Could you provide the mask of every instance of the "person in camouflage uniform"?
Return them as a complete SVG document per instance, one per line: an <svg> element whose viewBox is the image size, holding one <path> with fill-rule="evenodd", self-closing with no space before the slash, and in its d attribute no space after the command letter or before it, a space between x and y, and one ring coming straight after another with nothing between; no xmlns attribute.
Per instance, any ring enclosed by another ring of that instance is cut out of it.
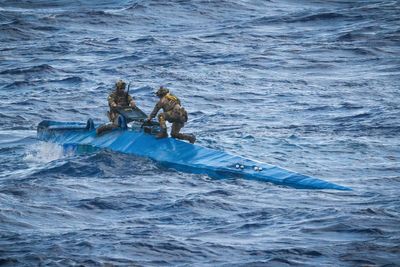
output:
<svg viewBox="0 0 400 267"><path fill-rule="evenodd" d="M114 124L117 124L117 120L118 114L116 110L119 108L128 107L128 106L135 107L135 103L133 99L128 93L129 92L125 92L126 83L122 80L118 80L115 85L115 89L108 97L108 102L110 109L108 113L109 120Z"/></svg>
<svg viewBox="0 0 400 267"><path fill-rule="evenodd" d="M157 136L157 138L163 138L168 137L167 130L166 121L172 123L171 137L179 139L186 140L193 144L197 138L193 135L191 135L180 133L180 132L188 118L186 110L182 107L179 99L174 95L170 93L168 89L161 86L156 94L160 99L149 116L147 121L149 121L156 116L160 109L163 109L163 112L158 115L158 120L160 124L161 132Z"/></svg>

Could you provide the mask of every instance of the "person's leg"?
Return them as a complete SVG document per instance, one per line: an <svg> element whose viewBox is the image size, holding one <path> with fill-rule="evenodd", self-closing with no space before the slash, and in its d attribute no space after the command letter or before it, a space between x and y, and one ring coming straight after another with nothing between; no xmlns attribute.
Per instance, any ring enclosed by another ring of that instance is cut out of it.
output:
<svg viewBox="0 0 400 267"><path fill-rule="evenodd" d="M158 115L158 119L160 126L160 133L158 133L156 137L159 138L163 138L168 137L167 130L166 122L165 113L161 113Z"/></svg>
<svg viewBox="0 0 400 267"><path fill-rule="evenodd" d="M178 139L185 140L186 140L193 144L196 140L195 136L193 135L191 135L180 133L180 131L184 125L184 123L178 122L173 122L171 132L171 137Z"/></svg>
<svg viewBox="0 0 400 267"><path fill-rule="evenodd" d="M181 139L183 138L178 138L182 135L179 133L181 129L184 125L183 123L177 122L173 122L172 125L171 133L171 137Z"/></svg>
<svg viewBox="0 0 400 267"><path fill-rule="evenodd" d="M118 123L117 119L118 115L118 113L112 111L108 111L107 114L108 117L110 122L117 125Z"/></svg>

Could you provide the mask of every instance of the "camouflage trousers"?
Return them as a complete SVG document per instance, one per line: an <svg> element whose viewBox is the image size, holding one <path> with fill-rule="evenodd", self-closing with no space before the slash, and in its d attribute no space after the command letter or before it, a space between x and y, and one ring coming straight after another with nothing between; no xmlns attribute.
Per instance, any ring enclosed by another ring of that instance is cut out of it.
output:
<svg viewBox="0 0 400 267"><path fill-rule="evenodd" d="M158 116L158 120L160 124L161 130L166 132L167 130L166 121L172 123L171 136L172 137L178 139L187 140L191 142L192 142L194 137L191 135L180 133L180 131L184 126L185 123L182 121L187 120L187 116L186 118L181 118L180 116L176 116L176 115L177 114L172 111L161 113Z"/></svg>
<svg viewBox="0 0 400 267"><path fill-rule="evenodd" d="M109 119L109 121L116 125L118 124L117 117L118 119L118 113L110 110L110 111L107 112L107 115Z"/></svg>

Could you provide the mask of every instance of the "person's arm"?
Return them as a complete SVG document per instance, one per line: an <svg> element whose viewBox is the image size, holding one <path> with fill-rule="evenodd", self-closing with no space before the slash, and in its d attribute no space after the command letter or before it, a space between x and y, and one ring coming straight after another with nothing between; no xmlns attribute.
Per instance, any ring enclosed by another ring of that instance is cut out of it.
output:
<svg viewBox="0 0 400 267"><path fill-rule="evenodd" d="M117 105L113 96L114 95L109 95L108 97L108 101L110 108L116 108L117 106Z"/></svg>
<svg viewBox="0 0 400 267"><path fill-rule="evenodd" d="M129 94L128 97L128 102L131 107L135 107L136 105L134 100Z"/></svg>
<svg viewBox="0 0 400 267"><path fill-rule="evenodd" d="M162 107L162 100L160 100L155 106L153 110L150 114L148 118L149 121L156 116L158 112Z"/></svg>

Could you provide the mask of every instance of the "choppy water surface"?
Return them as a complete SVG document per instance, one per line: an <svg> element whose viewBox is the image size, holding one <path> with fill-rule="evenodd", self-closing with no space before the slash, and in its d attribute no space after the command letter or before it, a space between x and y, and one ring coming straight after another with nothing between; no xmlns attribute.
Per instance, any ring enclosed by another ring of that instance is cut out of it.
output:
<svg viewBox="0 0 400 267"><path fill-rule="evenodd" d="M51 0L31 1L2 0L0 7L0 266L102 266L400 266L400 147L400 81L400 1L211 1L199 0L177 1L81 1ZM151 93L161 84L167 85L180 97L191 117L185 131L196 133L200 145L232 152L354 188L352 192L298 190L254 181L236 180L213 180L205 176L186 174L162 168L150 160L104 151L78 155L65 152L56 145L41 142L36 139L36 126L43 119L83 121L90 117L97 122L105 121L106 97L118 77L132 82L130 90L140 107L149 113L156 100Z"/></svg>

